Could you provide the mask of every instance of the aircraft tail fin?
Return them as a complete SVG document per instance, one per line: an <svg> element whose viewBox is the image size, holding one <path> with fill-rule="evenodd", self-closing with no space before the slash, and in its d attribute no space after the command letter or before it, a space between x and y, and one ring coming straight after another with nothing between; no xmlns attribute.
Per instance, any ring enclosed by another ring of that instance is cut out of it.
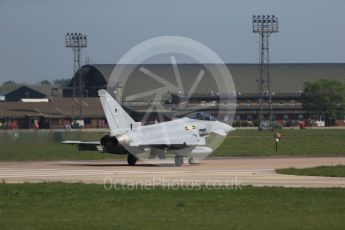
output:
<svg viewBox="0 0 345 230"><path fill-rule="evenodd" d="M106 90L102 89L98 91L98 92L105 115L110 129L112 130L125 129L130 129L132 125L136 124L135 123L135 122L129 115L121 106Z"/></svg>

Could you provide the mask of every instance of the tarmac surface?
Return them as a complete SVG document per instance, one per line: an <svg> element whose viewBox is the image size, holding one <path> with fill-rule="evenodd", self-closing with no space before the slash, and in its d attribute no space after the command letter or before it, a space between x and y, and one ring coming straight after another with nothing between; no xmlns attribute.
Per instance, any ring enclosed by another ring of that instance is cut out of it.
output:
<svg viewBox="0 0 345 230"><path fill-rule="evenodd" d="M73 183L78 182L116 185L167 186L185 185L188 186L242 186L246 185L263 186L304 187L341 187L345 188L345 178L282 175L275 172L275 169L293 167L299 168L312 167L323 165L334 165L341 164L345 165L345 157L320 157L316 158L288 157L267 157L263 158L208 158L195 165L189 165L188 163L181 167L176 167L170 164L154 165L150 165L144 162L138 162L136 166L128 167L126 162L122 160L90 161L58 161L36 162L0 162L0 183L49 182L68 182Z"/></svg>

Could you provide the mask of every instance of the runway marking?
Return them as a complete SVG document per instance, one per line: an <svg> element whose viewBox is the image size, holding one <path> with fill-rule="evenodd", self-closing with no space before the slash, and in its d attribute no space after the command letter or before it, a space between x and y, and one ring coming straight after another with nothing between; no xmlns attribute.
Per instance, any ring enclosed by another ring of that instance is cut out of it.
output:
<svg viewBox="0 0 345 230"><path fill-rule="evenodd" d="M6 169L0 169L0 177L36 177L43 176L41 177L75 176L88 176L117 175L140 175L155 174L153 175L161 174L165 174L163 175L169 174L173 175L182 174L203 174L208 173L212 174L233 173L247 174L266 173L275 173L274 169L269 169L247 170L215 170L193 171L177 171L179 170L173 171L119 171L97 170L72 170L68 169L64 170L58 169L21 169L10 168Z"/></svg>
<svg viewBox="0 0 345 230"><path fill-rule="evenodd" d="M180 173L256 173L271 172L275 172L275 170L273 169L259 169L255 170L256 169L252 170L215 170L197 171L121 171L117 174L161 174Z"/></svg>

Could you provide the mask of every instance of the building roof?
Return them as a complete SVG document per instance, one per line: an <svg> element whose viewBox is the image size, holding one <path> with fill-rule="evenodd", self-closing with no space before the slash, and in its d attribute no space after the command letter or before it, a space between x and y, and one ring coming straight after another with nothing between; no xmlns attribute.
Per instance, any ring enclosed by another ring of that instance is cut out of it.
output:
<svg viewBox="0 0 345 230"><path fill-rule="evenodd" d="M5 94L5 99L8 101L18 101L23 98L43 98L47 97L46 95L28 86L23 85Z"/></svg>
<svg viewBox="0 0 345 230"><path fill-rule="evenodd" d="M53 88L58 90L57 95L61 95L61 89L57 89L57 88L53 86L39 85L19 85L19 86L12 90L4 94L6 100L17 101L23 98L47 98L51 96L52 96L52 92Z"/></svg>
<svg viewBox="0 0 345 230"><path fill-rule="evenodd" d="M77 117L79 114L79 103L77 99L69 98L55 98L48 102L0 102L0 117L22 118L26 116L31 117L57 118L66 118ZM84 98L83 109L83 117L103 118L104 114L100 103L99 98Z"/></svg>
<svg viewBox="0 0 345 230"><path fill-rule="evenodd" d="M314 81L320 79L331 79L345 82L345 63L307 63L305 64L271 64L271 90L277 94L292 94L303 90L305 81ZM157 82L143 73L139 71L139 67L144 67L164 79L169 81L174 84L175 82L174 72L171 64L145 64L133 69L134 70L125 84L131 85L123 92L128 95L133 94L154 88L160 87L160 83ZM257 79L261 65L255 64L225 64L231 73L237 92L244 94L255 94L258 92ZM105 87L110 77L115 65L111 64L96 64L92 65L87 65L82 67L82 71L87 86L97 88L97 86L101 86ZM201 69L206 69L202 64L178 64L178 68L184 85L192 85ZM213 78L207 71L202 81L201 91L213 90L216 86ZM69 85L72 86L73 79Z"/></svg>
<svg viewBox="0 0 345 230"><path fill-rule="evenodd" d="M35 90L47 96L47 97L51 95L52 93L52 89L55 88L56 88L56 87L48 85L26 85L26 86Z"/></svg>

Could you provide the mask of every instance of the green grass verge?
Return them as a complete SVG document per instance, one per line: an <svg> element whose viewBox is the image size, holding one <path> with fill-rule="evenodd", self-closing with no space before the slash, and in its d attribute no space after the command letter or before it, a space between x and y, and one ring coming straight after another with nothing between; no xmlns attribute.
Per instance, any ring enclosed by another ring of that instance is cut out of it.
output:
<svg viewBox="0 0 345 230"><path fill-rule="evenodd" d="M345 156L345 130L340 130L336 129L332 130L327 129L323 130L307 130L281 130L283 138L279 144L277 154L275 151L275 144L273 138L274 132L265 131L260 133L256 130L237 130L229 135L222 144L212 155L216 157L247 156ZM124 159L125 156L121 156L88 151L78 151L75 146L66 146L59 143L63 140L82 140L87 141L100 139L104 133L96 132L77 132L73 133L68 132L64 133L19 133L18 135L5 133L0 133L0 161L41 160L75 160L114 159L119 158Z"/></svg>
<svg viewBox="0 0 345 230"><path fill-rule="evenodd" d="M124 155L117 155L102 153L95 151L79 151L76 146L60 144L62 140L82 140L84 141L99 140L105 133L95 132L83 132L49 133L21 132L19 133L0 133L0 161L38 161L61 160L90 160L113 159L124 158Z"/></svg>
<svg viewBox="0 0 345 230"><path fill-rule="evenodd" d="M296 175L316 176L333 177L345 177L345 165L338 165L334 166L322 166L311 168L305 168L299 169L295 168L277 169L276 172L281 174Z"/></svg>
<svg viewBox="0 0 345 230"><path fill-rule="evenodd" d="M102 185L91 185L55 183L51 184L0 184L0 223L1 229L343 229L345 225L345 204L344 189L264 188L244 187L240 190L170 190L159 188L151 190L105 190Z"/></svg>
<svg viewBox="0 0 345 230"><path fill-rule="evenodd" d="M289 129L279 131L283 137L278 146L278 153L275 152L275 143L273 138L274 132L265 131L261 132L254 130L237 130L229 135L223 143L211 156L291 156L345 156L345 130L339 129L316 129L312 130L308 129L301 130Z"/></svg>

